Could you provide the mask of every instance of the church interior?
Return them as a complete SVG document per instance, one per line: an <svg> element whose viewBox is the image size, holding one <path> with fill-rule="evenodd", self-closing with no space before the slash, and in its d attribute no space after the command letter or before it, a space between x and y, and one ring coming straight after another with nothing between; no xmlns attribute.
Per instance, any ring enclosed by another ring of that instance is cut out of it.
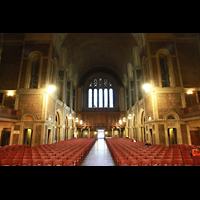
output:
<svg viewBox="0 0 200 200"><path fill-rule="evenodd" d="M200 33L194 33L0 33L0 161L4 160L9 151L32 151L46 151L52 149L67 151L73 147L78 152L82 151L76 161L77 165L85 164L91 149L100 147L101 142L103 151L109 151L107 157L109 161L104 164L123 165L116 153L119 149L129 152L137 150L142 152L146 149L153 154L156 150L176 153L179 149L183 159L183 152L200 146ZM150 148L144 145L147 141L151 144ZM199 163L193 159L193 164ZM132 139L138 141L133 144ZM100 161L95 163L100 166Z"/></svg>

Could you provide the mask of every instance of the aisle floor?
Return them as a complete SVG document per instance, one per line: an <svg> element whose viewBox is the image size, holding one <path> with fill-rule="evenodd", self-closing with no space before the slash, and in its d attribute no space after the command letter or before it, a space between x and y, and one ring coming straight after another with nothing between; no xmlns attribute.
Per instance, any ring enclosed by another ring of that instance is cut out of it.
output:
<svg viewBox="0 0 200 200"><path fill-rule="evenodd" d="M94 145L87 156L86 157L84 161L81 166L115 166L114 162L111 155L105 140L103 139L97 139Z"/></svg>

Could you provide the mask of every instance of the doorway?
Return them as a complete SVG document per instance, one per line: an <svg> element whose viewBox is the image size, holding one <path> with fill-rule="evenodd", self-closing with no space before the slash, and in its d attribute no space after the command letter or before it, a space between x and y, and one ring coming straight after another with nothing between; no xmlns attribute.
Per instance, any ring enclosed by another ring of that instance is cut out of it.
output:
<svg viewBox="0 0 200 200"><path fill-rule="evenodd" d="M51 144L51 129L48 129L48 133L47 144Z"/></svg>
<svg viewBox="0 0 200 200"><path fill-rule="evenodd" d="M11 131L6 130L8 129L3 129L1 133L1 146L9 145L10 137L10 135Z"/></svg>
<svg viewBox="0 0 200 200"><path fill-rule="evenodd" d="M145 129L144 127L141 127L141 132L142 138L142 142L146 142L146 138Z"/></svg>
<svg viewBox="0 0 200 200"><path fill-rule="evenodd" d="M97 138L100 139L104 139L105 138L105 134L104 129L98 129L98 131Z"/></svg>
<svg viewBox="0 0 200 200"><path fill-rule="evenodd" d="M151 144L155 143L154 142L153 136L152 129L149 129L150 135L150 139L149 139Z"/></svg>
<svg viewBox="0 0 200 200"><path fill-rule="evenodd" d="M26 145L30 145L31 147L32 139L32 131L33 133L32 129L24 129L24 144Z"/></svg>
<svg viewBox="0 0 200 200"><path fill-rule="evenodd" d="M168 128L168 135L169 141L169 145L172 144L177 144L177 129L175 128Z"/></svg>

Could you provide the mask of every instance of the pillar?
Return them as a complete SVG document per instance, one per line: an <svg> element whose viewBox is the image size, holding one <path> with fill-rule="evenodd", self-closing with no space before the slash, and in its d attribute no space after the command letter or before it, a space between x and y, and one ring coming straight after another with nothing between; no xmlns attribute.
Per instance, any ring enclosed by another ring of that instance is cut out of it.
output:
<svg viewBox="0 0 200 200"><path fill-rule="evenodd" d="M112 139L114 136L114 132L112 127Z"/></svg>

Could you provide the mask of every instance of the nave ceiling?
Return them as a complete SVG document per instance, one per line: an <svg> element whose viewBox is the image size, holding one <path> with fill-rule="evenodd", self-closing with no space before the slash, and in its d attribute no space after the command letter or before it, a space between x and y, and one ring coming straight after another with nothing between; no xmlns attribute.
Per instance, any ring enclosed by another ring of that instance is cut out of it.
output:
<svg viewBox="0 0 200 200"><path fill-rule="evenodd" d="M138 45L140 52L145 45L145 34L139 33L77 33L58 33L54 37L58 48L65 48L67 53L67 65L73 64L73 73L78 75L79 80L84 79L84 77L88 75L88 73L101 71L105 69L107 72L115 74L115 77L123 79L123 75L127 73L127 64L130 63L133 65L133 48Z"/></svg>

